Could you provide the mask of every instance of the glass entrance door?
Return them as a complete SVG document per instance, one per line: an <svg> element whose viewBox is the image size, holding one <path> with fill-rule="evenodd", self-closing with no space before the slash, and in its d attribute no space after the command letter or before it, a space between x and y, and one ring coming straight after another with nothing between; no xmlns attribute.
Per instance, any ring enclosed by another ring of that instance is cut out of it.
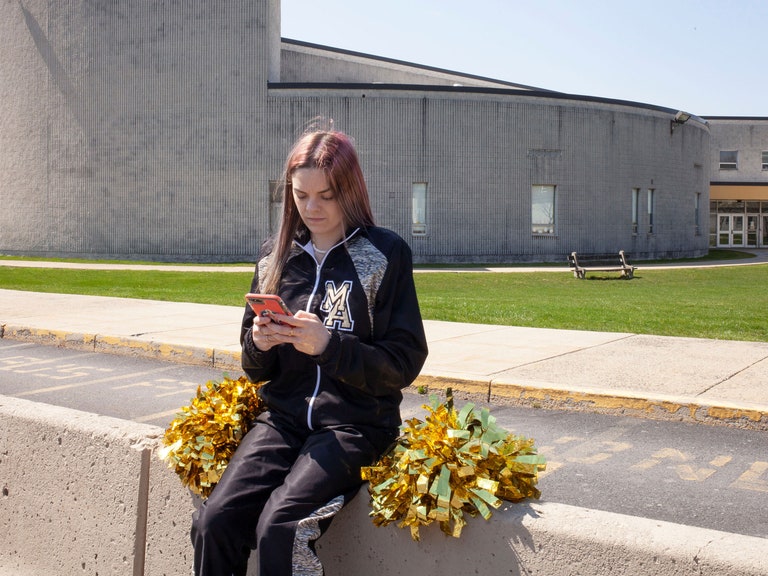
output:
<svg viewBox="0 0 768 576"><path fill-rule="evenodd" d="M768 247L768 215L762 215L762 226L759 232L759 237L761 238L760 247Z"/></svg>
<svg viewBox="0 0 768 576"><path fill-rule="evenodd" d="M744 228L744 215L730 214L720 214L718 217L718 246L735 247L744 247L746 244L746 236Z"/></svg>
<svg viewBox="0 0 768 576"><path fill-rule="evenodd" d="M747 247L757 247L758 243L758 231L759 215L747 215L746 242Z"/></svg>

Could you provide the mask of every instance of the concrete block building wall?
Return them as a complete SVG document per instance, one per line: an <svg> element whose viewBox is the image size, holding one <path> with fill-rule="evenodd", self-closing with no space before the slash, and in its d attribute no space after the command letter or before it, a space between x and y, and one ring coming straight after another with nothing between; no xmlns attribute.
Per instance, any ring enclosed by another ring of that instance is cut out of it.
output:
<svg viewBox="0 0 768 576"><path fill-rule="evenodd" d="M709 129L697 119L670 130L674 110L654 106L497 86L428 84L333 84L336 77L363 78L382 64L315 48L303 53L279 42L279 0L160 3L138 0L115 4L31 0L0 5L0 96L5 104L0 110L0 252L9 254L103 257L189 261L251 261L262 239L275 227L269 182L277 180L289 145L313 117L324 116L356 138L379 223L397 231L410 242L417 262L475 262L564 261L570 251L595 252L624 249L636 259L703 255L707 249L707 218L696 234L692 196L699 193L708 205ZM555 186L554 233L532 233L532 186ZM427 184L425 234L412 235L413 183ZM414 66L411 73L399 64L381 76L389 81L423 78L433 73ZM644 194L654 189L654 228L649 233ZM632 188L641 191L637 231L632 230ZM312 82L297 83L299 71L313 68ZM290 52L293 58L281 69L280 54ZM316 66L335 58L333 66Z"/></svg>
<svg viewBox="0 0 768 576"><path fill-rule="evenodd" d="M563 261L571 250L594 252L623 249L641 258L662 254L673 256L706 252L707 233L695 234L694 193L708 199L708 168L703 160L709 149L707 129L702 125L689 127L688 132L670 134L668 113L599 102L571 102L566 98L484 93L455 95L438 91L349 88L341 98L333 91L309 87L304 98L296 98L297 88L270 90L271 108L281 114L275 125L289 125L291 116L328 115L355 136L378 220L410 240L417 262ZM531 186L542 184L556 186L556 234L536 235L531 232ZM411 192L414 181L428 183L427 234L418 237L411 234ZM632 232L632 188L641 189L640 230ZM649 235L645 195L650 187L656 191L654 230Z"/></svg>
<svg viewBox="0 0 768 576"><path fill-rule="evenodd" d="M268 218L257 210L253 183L266 181L266 151L274 149L266 132L264 103L270 64L269 52L279 51L279 42L269 49L269 3L242 1L163 3L134 1L114 5L81 1L51 2L2 3L3 55L0 82L4 105L0 114L0 201L5 208L0 217L0 250L10 253L129 257L172 260L229 258L240 253L244 228L266 229Z"/></svg>
<svg viewBox="0 0 768 576"><path fill-rule="evenodd" d="M280 81L287 82L385 83L453 86L457 85L528 89L525 86L471 75L454 73L447 71L379 57L374 57L345 50L334 49L300 41L283 39L281 54Z"/></svg>
<svg viewBox="0 0 768 576"><path fill-rule="evenodd" d="M747 182L768 184L768 170L763 169L762 152L768 152L768 118L736 118L714 117L707 119L710 126L712 143L711 150L712 180L725 183L743 183ZM737 169L720 169L720 151L732 151L737 152Z"/></svg>

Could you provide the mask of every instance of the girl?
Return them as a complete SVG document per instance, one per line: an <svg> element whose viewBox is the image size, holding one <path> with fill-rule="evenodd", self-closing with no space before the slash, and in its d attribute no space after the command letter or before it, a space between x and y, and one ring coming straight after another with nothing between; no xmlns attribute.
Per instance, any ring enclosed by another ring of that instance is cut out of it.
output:
<svg viewBox="0 0 768 576"><path fill-rule="evenodd" d="M251 548L256 550L260 576L324 573L313 543L326 530L334 516L361 487L360 468L374 463L398 436L402 390L416 378L426 358L427 347L412 275L412 259L409 247L399 235L374 225L366 184L351 139L338 131L316 131L303 134L290 152L285 167L282 223L278 236L262 245L250 291L278 294L295 315L257 316L246 306L241 333L243 369L252 381L268 381L259 391L268 408L243 439L216 488L193 517L192 538L195 550L195 574L201 576L245 575Z"/></svg>

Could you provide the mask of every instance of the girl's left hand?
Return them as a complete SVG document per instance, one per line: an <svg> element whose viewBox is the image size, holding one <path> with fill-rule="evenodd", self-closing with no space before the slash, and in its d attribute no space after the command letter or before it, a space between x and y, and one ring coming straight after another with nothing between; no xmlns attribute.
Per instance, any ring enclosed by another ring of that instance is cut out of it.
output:
<svg viewBox="0 0 768 576"><path fill-rule="evenodd" d="M325 351L331 337L330 333L319 317L314 314L303 311L299 311L293 316L274 314L273 319L283 324L273 322L268 325L275 342L292 344L298 351L311 355L318 355Z"/></svg>

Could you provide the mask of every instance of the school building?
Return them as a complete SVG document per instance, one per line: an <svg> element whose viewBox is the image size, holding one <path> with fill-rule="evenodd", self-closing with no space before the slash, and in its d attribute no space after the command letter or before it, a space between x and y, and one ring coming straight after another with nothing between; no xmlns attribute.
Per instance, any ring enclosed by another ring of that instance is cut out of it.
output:
<svg viewBox="0 0 768 576"><path fill-rule="evenodd" d="M378 223L394 230L410 242L416 263L566 261L569 252L627 251L633 260L702 256L713 246L765 246L768 227L768 118L704 118L663 105L568 94L280 38L280 0L187 0L175 3L134 0L114 2L28 0L0 4L0 254L207 262L253 260L262 239L276 229L281 197L277 183L289 146L311 120L321 115L355 138Z"/></svg>
<svg viewBox="0 0 768 576"><path fill-rule="evenodd" d="M712 160L710 194L710 247L760 248L768 247L768 117L757 118L743 117L707 117L711 136Z"/></svg>

